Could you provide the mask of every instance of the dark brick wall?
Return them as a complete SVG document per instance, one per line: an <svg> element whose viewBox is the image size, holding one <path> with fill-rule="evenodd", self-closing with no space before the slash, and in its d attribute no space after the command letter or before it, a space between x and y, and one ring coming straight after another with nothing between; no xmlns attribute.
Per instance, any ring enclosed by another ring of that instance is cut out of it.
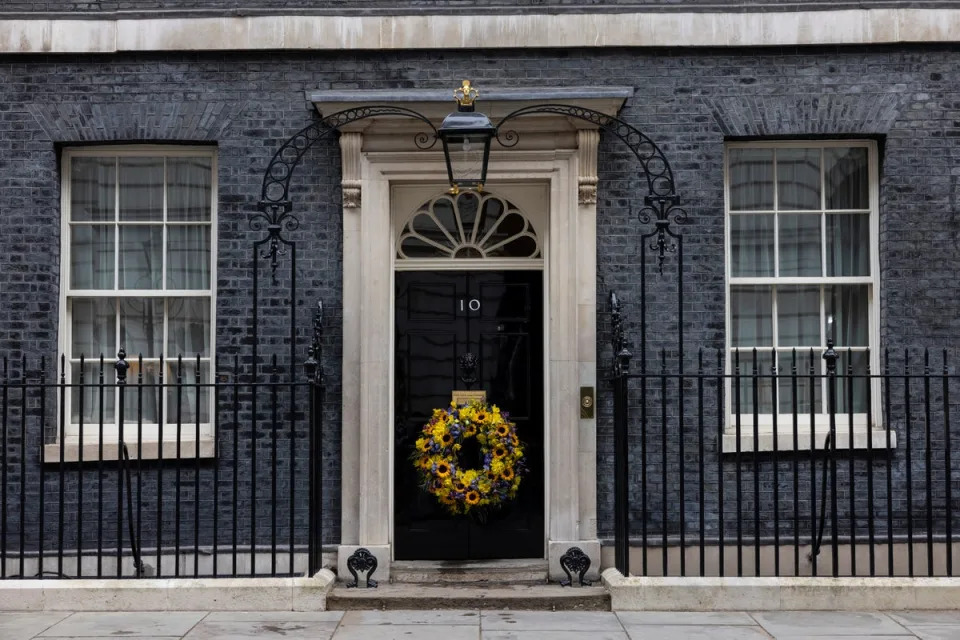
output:
<svg viewBox="0 0 960 640"><path fill-rule="evenodd" d="M893 7L948 8L955 6L952 0L638 0L414 0L407 2L383 0L69 0L11 0L0 9L0 14L71 14L82 17L130 16L162 13L177 15L197 14L244 15L287 13L380 14L390 15L424 13L475 13L495 11L499 13L556 12L689 11L726 11L741 12L889 8Z"/></svg>
<svg viewBox="0 0 960 640"><path fill-rule="evenodd" d="M264 168L280 142L315 118L304 90L403 87L446 87L452 78L471 77L477 85L518 86L634 83L639 89L620 114L659 142L673 165L690 220L685 227L685 329L689 362L694 349L723 346L723 142L730 137L869 136L881 140L881 334L886 347L960 347L960 286L955 267L960 259L957 164L960 124L960 56L949 48L865 48L667 51L503 51L487 52L164 54L110 56L10 57L0 59L0 300L0 352L16 360L22 354L55 356L60 234L58 147L94 141L172 141L217 143L220 179L218 352L224 360L250 352L250 264L253 242L263 236L248 229ZM326 542L338 539L341 231L336 187L339 158L335 143L323 142L307 154L292 195L302 224L289 236L297 241L298 321L305 342L311 305L321 297L329 310L325 354L330 383L326 405L325 510ZM629 311L628 330L637 343L641 229L636 220L641 185L631 155L609 139L601 142L598 272L601 376L610 358L606 296L612 288L621 294ZM284 257L274 286L267 270L261 271L262 357L276 353L285 367L289 359L284 334L289 257ZM676 327L675 281L669 256L664 276L648 279L650 348L674 348ZM610 390L600 387L598 435L600 524L604 536L612 531ZM716 437L705 437L708 467L716 469ZM55 515L56 482L48 473L47 508ZM36 449L31 447L28 470L36 497ZM688 451L697 450L697 434L689 426L684 439ZM260 455L260 473L268 473L270 456ZM768 461L764 468L764 492L771 486ZM659 505L651 503L646 517L653 523ZM19 435L12 433L9 446L15 453ZM858 458L856 475L868 464ZM634 521L643 516L635 504Z"/></svg>

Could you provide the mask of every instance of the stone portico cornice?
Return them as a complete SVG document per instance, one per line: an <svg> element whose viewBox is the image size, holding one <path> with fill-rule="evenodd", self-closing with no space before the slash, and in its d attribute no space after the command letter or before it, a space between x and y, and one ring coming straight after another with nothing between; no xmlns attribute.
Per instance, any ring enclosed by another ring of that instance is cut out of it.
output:
<svg viewBox="0 0 960 640"><path fill-rule="evenodd" d="M742 47L960 42L960 8L913 8L839 9L829 10L760 12L730 11L702 12L660 12L652 11L573 13L362 15L257 15L253 16L81 19L57 18L27 19L0 19L0 53L105 53L165 51L327 50L495 49L525 47L552 48L652 47Z"/></svg>

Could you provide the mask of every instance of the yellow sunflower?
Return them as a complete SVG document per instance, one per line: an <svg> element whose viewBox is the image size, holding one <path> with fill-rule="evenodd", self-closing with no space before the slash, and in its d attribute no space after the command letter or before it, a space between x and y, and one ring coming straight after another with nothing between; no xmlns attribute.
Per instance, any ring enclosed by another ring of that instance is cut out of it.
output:
<svg viewBox="0 0 960 640"><path fill-rule="evenodd" d="M508 481L512 480L514 476L514 472L512 467L505 467L501 475L504 479Z"/></svg>
<svg viewBox="0 0 960 640"><path fill-rule="evenodd" d="M471 491L466 494L466 502L471 505L475 505L479 503L480 499L480 494L476 491Z"/></svg>
<svg viewBox="0 0 960 640"><path fill-rule="evenodd" d="M506 449L502 446L497 446L493 451L493 456L496 458L502 458L505 454L506 456Z"/></svg>
<svg viewBox="0 0 960 640"><path fill-rule="evenodd" d="M450 475L450 467L448 463L444 462L438 462L436 472L439 477L444 478Z"/></svg>
<svg viewBox="0 0 960 640"><path fill-rule="evenodd" d="M498 435L502 436L506 436L509 432L509 428L505 424L501 424L497 427L496 431Z"/></svg>

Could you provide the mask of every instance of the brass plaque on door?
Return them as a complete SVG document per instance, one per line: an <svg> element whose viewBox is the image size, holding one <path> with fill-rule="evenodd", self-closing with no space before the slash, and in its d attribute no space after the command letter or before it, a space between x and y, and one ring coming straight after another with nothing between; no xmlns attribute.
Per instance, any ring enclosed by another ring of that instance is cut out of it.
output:
<svg viewBox="0 0 960 640"><path fill-rule="evenodd" d="M473 401L486 402L486 391L482 390L454 390L452 393L452 402L458 405L463 404L467 404Z"/></svg>

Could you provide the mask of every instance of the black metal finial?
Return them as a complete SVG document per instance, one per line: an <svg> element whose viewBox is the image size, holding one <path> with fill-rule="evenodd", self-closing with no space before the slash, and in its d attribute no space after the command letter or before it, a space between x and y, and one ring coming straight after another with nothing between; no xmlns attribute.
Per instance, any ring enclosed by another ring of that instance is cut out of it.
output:
<svg viewBox="0 0 960 640"><path fill-rule="evenodd" d="M126 359L126 350L121 346L117 354L117 359L114 365L117 378L117 384L124 385L126 384L127 372L130 366Z"/></svg>
<svg viewBox="0 0 960 640"><path fill-rule="evenodd" d="M835 323L832 315L827 318L827 347L822 356L826 363L827 371L828 375L836 375L837 360L839 359L839 354L834 348L833 325Z"/></svg>
<svg viewBox="0 0 960 640"><path fill-rule="evenodd" d="M611 340L614 354L614 375L619 376L628 374L630 369L630 361L632 357L625 334L624 327L624 320L621 302L615 292L611 292L610 297L612 332L612 336Z"/></svg>
<svg viewBox="0 0 960 640"><path fill-rule="evenodd" d="M311 343L308 349L308 357L304 365L308 376L311 381L320 384L324 383L324 373L322 365L322 344L323 322L323 307L322 300L318 300L313 320L313 333Z"/></svg>

